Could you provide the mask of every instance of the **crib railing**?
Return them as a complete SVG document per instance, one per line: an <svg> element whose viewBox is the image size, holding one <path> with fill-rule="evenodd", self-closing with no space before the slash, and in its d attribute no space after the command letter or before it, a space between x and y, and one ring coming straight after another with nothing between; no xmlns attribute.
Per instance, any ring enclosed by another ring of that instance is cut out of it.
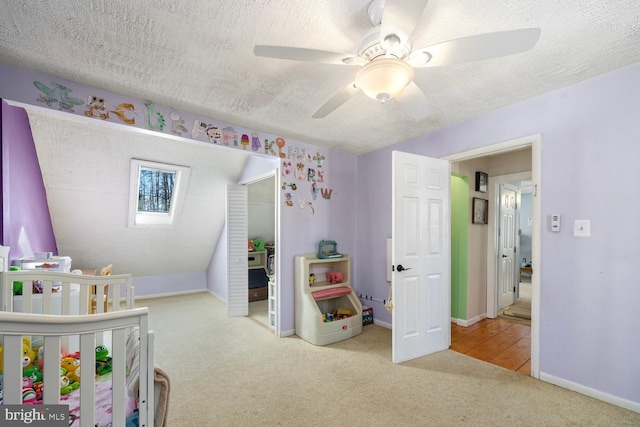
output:
<svg viewBox="0 0 640 427"><path fill-rule="evenodd" d="M0 295L0 307L3 311L42 314L67 315L87 315L92 304L90 292L90 287L95 286L96 290L95 295L96 301L102 301L106 297L111 303L111 311L129 310L135 308L134 297L134 288L132 284L132 276L128 274L104 276L87 276L51 271L25 270L23 271L8 271L2 272L2 287ZM78 336L67 336L62 339L62 349L66 352L78 351ZM13 282L22 282L22 295L13 295ZM97 336L98 344L104 343L104 336L101 332ZM104 312L103 303L95 304L98 312ZM43 345L41 341L35 341L33 345ZM125 307L121 307L120 300L125 300ZM107 288L110 295L104 294ZM33 291L37 287L38 293Z"/></svg>
<svg viewBox="0 0 640 427"><path fill-rule="evenodd" d="M2 273L2 291L0 297L0 308L4 311L17 311L30 313L53 314L87 314L91 305L90 296L90 286L95 286L96 291L95 295L96 301L101 301L106 297L111 303L111 311L121 311L120 301L124 298L125 304L124 310L134 308L134 288L132 284L132 276L128 274L101 276L86 276L60 272L29 270L23 271L6 271ZM14 310L13 282L22 282L22 294L19 299L22 305L20 310ZM77 298L71 298L72 291L78 295L76 307L72 304ZM33 291L35 281L41 290L38 294ZM103 311L102 304L95 304L98 312ZM38 308L33 305L36 300ZM106 288L109 295L106 295Z"/></svg>

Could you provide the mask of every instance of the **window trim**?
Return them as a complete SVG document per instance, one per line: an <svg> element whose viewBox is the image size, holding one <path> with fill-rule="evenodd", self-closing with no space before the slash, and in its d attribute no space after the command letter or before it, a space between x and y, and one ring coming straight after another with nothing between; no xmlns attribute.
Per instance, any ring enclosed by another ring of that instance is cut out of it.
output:
<svg viewBox="0 0 640 427"><path fill-rule="evenodd" d="M132 228L170 228L175 226L182 212L187 187L190 173L190 168L188 167L138 159L131 159L130 184L129 205L128 226ZM140 178L140 172L142 168L149 169L155 169L168 172L175 173L175 181L172 196L170 213L152 212L138 212L138 198Z"/></svg>

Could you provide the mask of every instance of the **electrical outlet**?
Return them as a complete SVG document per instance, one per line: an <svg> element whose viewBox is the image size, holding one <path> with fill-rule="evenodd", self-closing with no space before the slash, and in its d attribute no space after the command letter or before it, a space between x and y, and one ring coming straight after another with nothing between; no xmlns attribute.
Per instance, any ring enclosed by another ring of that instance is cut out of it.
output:
<svg viewBox="0 0 640 427"><path fill-rule="evenodd" d="M574 236L577 237L590 237L590 220L574 220Z"/></svg>

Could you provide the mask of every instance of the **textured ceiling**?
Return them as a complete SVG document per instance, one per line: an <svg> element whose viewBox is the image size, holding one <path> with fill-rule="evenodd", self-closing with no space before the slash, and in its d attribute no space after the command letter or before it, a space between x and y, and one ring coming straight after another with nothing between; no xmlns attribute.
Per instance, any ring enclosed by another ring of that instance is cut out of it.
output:
<svg viewBox="0 0 640 427"><path fill-rule="evenodd" d="M324 119L311 119L313 112L354 78L354 67L305 63L257 57L252 54L254 44L284 45L353 53L371 25L367 17L368 0L337 1L269 0L56 0L8 0L0 3L0 62L9 64L155 102L235 124L313 144L362 153L448 126L479 114L640 61L640 3L636 0L492 0L430 0L412 36L414 48L475 34L531 27L541 27L542 36L533 50L518 55L463 65L417 69L415 81L429 99L431 116L416 123L393 100L381 105L360 93Z"/></svg>

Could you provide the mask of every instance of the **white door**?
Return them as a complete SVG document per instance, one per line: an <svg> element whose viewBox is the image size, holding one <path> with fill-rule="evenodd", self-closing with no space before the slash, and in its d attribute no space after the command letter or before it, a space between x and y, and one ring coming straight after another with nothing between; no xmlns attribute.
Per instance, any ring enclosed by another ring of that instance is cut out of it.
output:
<svg viewBox="0 0 640 427"><path fill-rule="evenodd" d="M498 310L502 309L510 305L514 304L516 293L516 268L517 263L516 256L518 236L517 233L517 203L519 199L519 189L512 185L503 183L500 187L500 214L499 229L498 272L498 287L499 291L498 300Z"/></svg>
<svg viewBox="0 0 640 427"><path fill-rule="evenodd" d="M393 193L392 212L392 261L394 268L392 275L392 363L398 363L446 349L450 346L450 174L449 161L394 151L392 157L393 161L392 182Z"/></svg>
<svg viewBox="0 0 640 427"><path fill-rule="evenodd" d="M248 248L247 244L248 238L248 206L247 187L243 185L227 185L226 217L228 266L227 277L227 316L248 316L248 259L247 254Z"/></svg>

